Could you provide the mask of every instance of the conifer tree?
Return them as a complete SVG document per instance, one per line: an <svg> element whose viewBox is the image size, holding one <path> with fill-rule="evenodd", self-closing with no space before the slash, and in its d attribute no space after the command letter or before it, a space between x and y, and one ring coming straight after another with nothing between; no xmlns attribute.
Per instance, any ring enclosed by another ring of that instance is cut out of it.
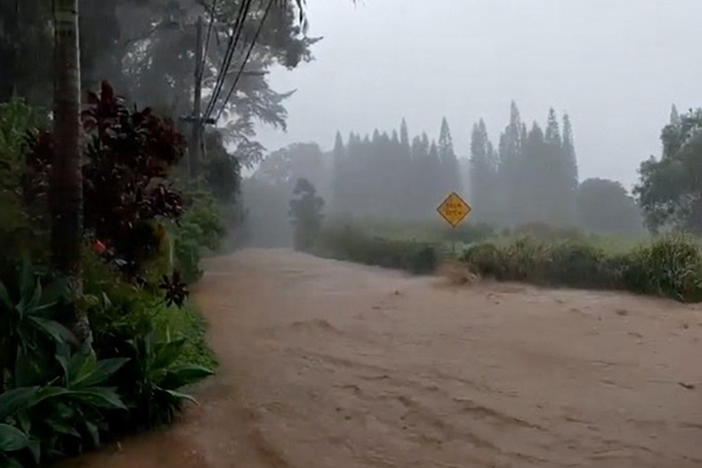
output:
<svg viewBox="0 0 702 468"><path fill-rule="evenodd" d="M440 133L438 143L438 155L441 166L441 181L444 185L443 191L453 191L460 192L462 189L460 177L458 160L454 151L452 138L449 126L445 117L441 121Z"/></svg>

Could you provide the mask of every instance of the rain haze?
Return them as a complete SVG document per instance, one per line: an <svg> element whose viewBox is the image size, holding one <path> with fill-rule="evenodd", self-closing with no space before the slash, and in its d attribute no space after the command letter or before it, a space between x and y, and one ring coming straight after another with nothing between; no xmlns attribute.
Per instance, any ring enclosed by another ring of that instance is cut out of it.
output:
<svg viewBox="0 0 702 468"><path fill-rule="evenodd" d="M699 52L701 0L0 0L0 468L293 468L698 468L702 465L702 257L702 62Z"/></svg>
<svg viewBox="0 0 702 468"><path fill-rule="evenodd" d="M672 103L682 111L697 105L702 93L698 84L702 63L690 55L690 46L698 40L702 3L696 0L659 1L655 0L437 0L429 3L403 0L365 0L354 4L345 0L308 1L309 35L324 37L313 48L314 61L291 72L279 68L272 73L272 86L279 90L298 90L286 103L289 114L288 133L262 128L262 141L271 150L294 141L315 141L330 149L335 131L365 133L397 127L404 116L412 133L425 131L436 137L442 115L450 122L457 155L469 157L470 126L482 116L494 141L507 123L511 99L517 102L524 121L544 120L549 107L568 112L573 123L581 180L590 177L615 178L630 188L636 180L639 162L651 155L660 156L660 129L668 120Z"/></svg>

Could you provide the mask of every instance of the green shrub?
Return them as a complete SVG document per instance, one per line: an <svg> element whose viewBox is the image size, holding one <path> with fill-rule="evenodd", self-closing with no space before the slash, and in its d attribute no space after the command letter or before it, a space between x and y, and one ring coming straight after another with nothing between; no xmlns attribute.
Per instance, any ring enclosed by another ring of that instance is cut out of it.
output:
<svg viewBox="0 0 702 468"><path fill-rule="evenodd" d="M681 236L670 236L659 239L648 245L642 246L626 254L607 254L603 249L582 241L565 241L549 243L528 238L522 238L503 246L487 243L471 247L464 254L462 258L475 273L501 280L525 281L538 284L559 285L575 287L624 289L639 293L669 297L683 301L702 301L702 254L697 244L691 239Z"/></svg>
<svg viewBox="0 0 702 468"><path fill-rule="evenodd" d="M356 229L350 227L329 229L322 232L315 250L318 255L372 265L406 270L416 274L425 274L433 272L436 268L438 260L435 247L431 244L412 241L396 240L390 240L378 237L371 237Z"/></svg>
<svg viewBox="0 0 702 468"><path fill-rule="evenodd" d="M133 353L130 365L126 366L121 378L123 385L120 389L126 400L133 409L132 413L136 422L145 427L172 422L173 418L184 400L194 401L193 397L180 391L183 387L199 381L213 373L211 369L195 364L180 364L186 340L185 338L171 338L168 332L160 339L154 331L145 335L138 336L129 341Z"/></svg>
<svg viewBox="0 0 702 468"><path fill-rule="evenodd" d="M0 272L8 274L7 269L13 267L21 256L31 250L36 254L36 249L45 250L46 243L35 238L39 235L36 223L31 223L31 216L25 209L21 195L23 184L26 174L24 157L27 146L27 137L40 123L36 112L22 100L14 99L9 102L0 104L0 243L3 247L3 255L0 261Z"/></svg>
<svg viewBox="0 0 702 468"><path fill-rule="evenodd" d="M217 250L226 232L221 213L213 197L205 192L190 193L191 203L177 225L173 225L171 232L173 240L173 252L175 265L181 272L186 282L191 283L199 279L202 274L200 267L201 258L205 252Z"/></svg>
<svg viewBox="0 0 702 468"><path fill-rule="evenodd" d="M671 297L683 301L702 301L702 256L699 248L692 239L678 235L660 238L647 246L641 247L626 256L626 266L622 272L622 280L625 287L630 290L646 294L651 294Z"/></svg>
<svg viewBox="0 0 702 468"><path fill-rule="evenodd" d="M79 303L70 304L64 283L51 280L42 270L26 262L0 285L0 376L0 466L29 466L80 452L99 445L101 439L135 427L148 427L170 421L184 400L192 399L180 389L211 374L209 365L215 363L211 353L205 346L203 322L191 304L182 308L168 307L153 286L132 284L117 268L86 252L84 264L84 295ZM94 349L75 349L75 338L60 322L64 311L68 306L85 308L91 317L94 334Z"/></svg>
<svg viewBox="0 0 702 468"><path fill-rule="evenodd" d="M467 249L463 256L462 260L471 266L476 272L484 276L491 277L498 279L504 280L508 279L506 261L503 250L491 243L483 243Z"/></svg>
<svg viewBox="0 0 702 468"><path fill-rule="evenodd" d="M9 466L25 466L79 453L88 447L97 447L100 443L101 434L109 430L108 418L111 411L126 411L127 408L114 388L105 385L128 359L116 359L98 360L92 351L70 353L69 348L65 343L58 342L56 360L60 364L61 372L56 374L46 371L45 384L41 385L17 387L0 395L0 440L11 435L13 443L4 445L0 441L0 466L4 463Z"/></svg>

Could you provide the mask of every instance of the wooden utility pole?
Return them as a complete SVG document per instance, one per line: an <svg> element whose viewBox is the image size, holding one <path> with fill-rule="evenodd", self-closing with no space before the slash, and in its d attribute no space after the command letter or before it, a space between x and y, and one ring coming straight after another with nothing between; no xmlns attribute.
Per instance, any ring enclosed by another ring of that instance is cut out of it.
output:
<svg viewBox="0 0 702 468"><path fill-rule="evenodd" d="M203 61L203 21L200 15L197 20L196 29L195 68L194 77L193 119L192 124L192 132L189 150L189 167L191 179L196 179L199 174L201 159L202 134L203 126L201 111L202 95Z"/></svg>
<svg viewBox="0 0 702 468"><path fill-rule="evenodd" d="M81 248L83 228L83 181L81 164L80 137L81 132L80 111L81 95L78 0L55 0L54 15L55 34L54 45L55 60L54 69L54 101L53 118L55 145L55 154L52 162L50 186L51 200L51 253L54 267L67 278L75 296L82 295L81 268ZM77 337L88 346L91 340L89 321L85 313L74 307L70 325Z"/></svg>

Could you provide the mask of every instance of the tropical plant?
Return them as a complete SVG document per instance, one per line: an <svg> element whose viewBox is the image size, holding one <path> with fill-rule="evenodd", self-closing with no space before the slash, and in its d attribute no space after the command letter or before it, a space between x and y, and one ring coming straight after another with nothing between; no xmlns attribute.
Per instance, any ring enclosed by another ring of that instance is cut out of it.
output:
<svg viewBox="0 0 702 468"><path fill-rule="evenodd" d="M138 336L129 341L134 353L133 361L125 370L129 373L129 377L123 377L122 382L129 382L129 386L123 390L128 397L129 404L134 408L133 413L143 425L150 426L171 422L184 400L194 401L193 397L181 391L183 387L199 381L213 373L211 369L197 365L178 363L186 342L185 338L171 338L167 332L163 338L159 338L154 331L144 335Z"/></svg>
<svg viewBox="0 0 702 468"><path fill-rule="evenodd" d="M70 355L70 347L65 343L57 342L58 351L56 357L61 369L60 374L53 376L47 372L45 385L21 386L0 394L0 440L4 434L11 442L3 445L0 441L0 461L4 461L9 466L22 466L30 461L37 464L44 460L49 460L82 451L88 440L93 448L100 444L100 432L108 430L106 411L127 409L115 389L104 385L129 359L116 359L97 360L94 352L87 349ZM18 453L25 449L25 453Z"/></svg>
<svg viewBox="0 0 702 468"><path fill-rule="evenodd" d="M189 283L196 281L201 276L200 261L205 251L214 251L219 248L220 243L226 232L221 213L212 196L202 191L189 194L190 204L178 223L171 228L174 246L174 264L181 272L184 280Z"/></svg>
<svg viewBox="0 0 702 468"><path fill-rule="evenodd" d="M0 282L0 378L0 390L10 385L21 385L38 383L37 378L41 382L42 369L50 368L53 357L53 342L75 341L72 333L59 322L60 316L66 304L67 290L65 281L54 280L46 288L42 287L42 278L35 273L35 268L26 260L21 266L19 273L14 279L14 284L7 284Z"/></svg>
<svg viewBox="0 0 702 468"><path fill-rule="evenodd" d="M181 159L184 148L184 140L169 121L161 119L148 109L131 111L125 107L123 99L117 96L108 83L103 83L100 95L90 92L88 109L82 113L83 126L87 135L87 143L83 168L84 223L85 231L93 234L105 247L102 257L113 262L129 276L138 275L144 263L156 256L161 246L163 231L160 220L177 220L184 211L183 197L167 179L170 169ZM36 203L46 199L46 192L42 192L57 146L52 135L43 133L33 139L28 163L33 183L28 189L31 194L28 198Z"/></svg>

